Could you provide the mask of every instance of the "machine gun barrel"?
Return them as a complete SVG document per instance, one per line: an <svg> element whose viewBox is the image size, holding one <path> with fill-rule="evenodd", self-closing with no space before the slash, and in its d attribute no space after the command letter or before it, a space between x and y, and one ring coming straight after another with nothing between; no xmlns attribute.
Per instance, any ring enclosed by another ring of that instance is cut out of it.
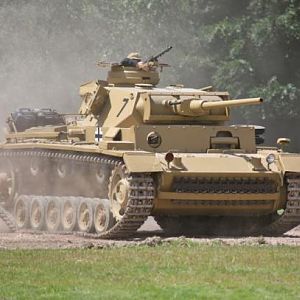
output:
<svg viewBox="0 0 300 300"><path fill-rule="evenodd" d="M168 47L164 50L158 54L154 56L149 57L146 61L147 62L154 62L158 61L158 58L162 56L166 53L170 51L173 47L174 46L170 46Z"/></svg>
<svg viewBox="0 0 300 300"><path fill-rule="evenodd" d="M245 99L228 100L220 101L204 101L192 100L190 104L190 109L195 112L212 109L216 108L229 107L237 106L250 105L260 104L264 101L263 100L262 98L249 98Z"/></svg>

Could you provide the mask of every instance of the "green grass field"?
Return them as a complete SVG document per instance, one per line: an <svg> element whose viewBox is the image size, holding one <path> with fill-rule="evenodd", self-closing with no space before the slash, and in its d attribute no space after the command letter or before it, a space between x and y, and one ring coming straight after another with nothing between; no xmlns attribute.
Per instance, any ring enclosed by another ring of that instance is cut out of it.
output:
<svg viewBox="0 0 300 300"><path fill-rule="evenodd" d="M51 250L22 250L0 251L0 299L129 299L300 299L300 247L278 246L227 246L219 244L209 245L202 245L190 243L172 243L154 247L143 246L103 249Z"/></svg>

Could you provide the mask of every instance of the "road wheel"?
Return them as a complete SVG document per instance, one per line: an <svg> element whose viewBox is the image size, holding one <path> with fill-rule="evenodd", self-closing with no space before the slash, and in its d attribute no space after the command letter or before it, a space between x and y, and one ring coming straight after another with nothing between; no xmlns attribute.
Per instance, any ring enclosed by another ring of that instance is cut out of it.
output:
<svg viewBox="0 0 300 300"><path fill-rule="evenodd" d="M118 166L113 170L109 183L109 196L111 208L114 218L118 221L121 219L125 212L129 197L129 186L128 177L125 170L125 166Z"/></svg>
<svg viewBox="0 0 300 300"><path fill-rule="evenodd" d="M85 198L81 199L78 209L77 215L78 221L78 227L79 231L84 232L88 232L88 233L93 231L93 205L91 200L89 199L83 199Z"/></svg>
<svg viewBox="0 0 300 300"><path fill-rule="evenodd" d="M62 215L62 222L63 230L66 231L70 232L75 230L76 229L77 221L77 202L75 198L73 199L69 199L65 200L63 204Z"/></svg>
<svg viewBox="0 0 300 300"><path fill-rule="evenodd" d="M45 209L43 201L37 197L32 200L30 210L30 224L32 229L37 230L42 230L44 229L45 221Z"/></svg>
<svg viewBox="0 0 300 300"><path fill-rule="evenodd" d="M48 231L51 232L56 232L60 230L61 224L61 207L60 203L57 199L49 197L47 200L46 209L46 226Z"/></svg>
<svg viewBox="0 0 300 300"><path fill-rule="evenodd" d="M16 225L18 229L25 229L29 228L30 220L29 205L30 207L30 200L28 197L24 196L19 196L15 202L14 213Z"/></svg>
<svg viewBox="0 0 300 300"><path fill-rule="evenodd" d="M95 205L94 218L94 223L95 229L97 233L103 233L107 231L111 228L112 228L115 223L112 213L110 209L110 204L109 200L105 199L101 199L96 201Z"/></svg>

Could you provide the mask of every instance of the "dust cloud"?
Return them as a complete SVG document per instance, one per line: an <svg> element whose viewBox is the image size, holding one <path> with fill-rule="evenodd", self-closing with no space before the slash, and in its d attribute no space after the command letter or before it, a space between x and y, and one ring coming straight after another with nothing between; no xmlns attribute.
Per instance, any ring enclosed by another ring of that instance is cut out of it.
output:
<svg viewBox="0 0 300 300"><path fill-rule="evenodd" d="M62 112L76 113L81 103L78 94L80 84L95 79L105 79L107 70L100 69L95 65L99 60L112 61L119 61L130 52L138 50L147 49L147 45L133 47L135 39L140 40L139 36L133 36L127 29L127 24L117 22L115 12L110 10L109 1L96 2L60 0L47 1L43 0L11 1L0 0L0 64L1 68L0 75L1 88L0 97L1 108L0 113L1 128L10 112L20 107L54 108ZM144 55L151 54L148 49ZM160 45L160 50L164 46Z"/></svg>
<svg viewBox="0 0 300 300"><path fill-rule="evenodd" d="M76 26L68 26L71 16L64 18L64 7L59 11L61 1L6 1L0 5L0 42L1 46L0 55L1 73L0 71L1 88L0 99L1 107L0 116L1 124L3 124L8 113L19 107L52 107L65 112L76 112L79 105L78 88L81 83L99 76L99 72L96 68L96 62L99 58L94 50L87 46L90 42L86 39L78 40L73 33L78 26L84 26L84 22L80 19ZM84 35L92 39L86 29ZM101 40L96 48L100 48Z"/></svg>

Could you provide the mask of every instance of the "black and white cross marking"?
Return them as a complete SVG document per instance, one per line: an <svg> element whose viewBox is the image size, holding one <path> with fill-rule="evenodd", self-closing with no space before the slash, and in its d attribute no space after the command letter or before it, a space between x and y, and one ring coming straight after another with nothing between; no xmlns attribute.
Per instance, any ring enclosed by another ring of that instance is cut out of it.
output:
<svg viewBox="0 0 300 300"><path fill-rule="evenodd" d="M102 135L103 137L102 128L100 127L96 127L95 132L95 141L98 142L102 141Z"/></svg>

